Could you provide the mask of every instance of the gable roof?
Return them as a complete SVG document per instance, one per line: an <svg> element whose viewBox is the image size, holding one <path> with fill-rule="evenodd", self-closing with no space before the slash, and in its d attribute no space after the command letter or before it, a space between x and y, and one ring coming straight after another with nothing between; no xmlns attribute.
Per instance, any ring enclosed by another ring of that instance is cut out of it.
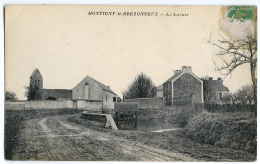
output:
<svg viewBox="0 0 260 164"><path fill-rule="evenodd" d="M184 72L181 71L179 72L178 72L175 74L170 78L166 81L165 80L164 84L170 82L176 78L181 74Z"/></svg>
<svg viewBox="0 0 260 164"><path fill-rule="evenodd" d="M43 89L43 99L47 99L48 97L63 98L72 98L72 90L60 89Z"/></svg>
<svg viewBox="0 0 260 164"><path fill-rule="evenodd" d="M225 86L223 85L223 81L221 80L206 80L202 81L204 82L204 90L207 91L229 91L229 89Z"/></svg>
<svg viewBox="0 0 260 164"><path fill-rule="evenodd" d="M112 93L116 95L116 93L115 93L110 89L111 88L107 86L92 78L88 76L86 77L88 77L101 87L102 89Z"/></svg>
<svg viewBox="0 0 260 164"><path fill-rule="evenodd" d="M39 68L36 68L30 77L31 78L35 76L42 77L42 76L39 70L37 69Z"/></svg>

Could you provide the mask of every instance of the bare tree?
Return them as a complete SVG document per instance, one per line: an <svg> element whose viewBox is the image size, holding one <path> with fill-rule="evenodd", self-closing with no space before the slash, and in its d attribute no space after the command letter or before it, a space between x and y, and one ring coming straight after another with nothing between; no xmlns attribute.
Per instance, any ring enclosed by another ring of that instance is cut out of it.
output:
<svg viewBox="0 0 260 164"><path fill-rule="evenodd" d="M257 59L257 38L256 36L249 35L244 39L243 40L231 41L227 40L222 37L222 39L217 41L217 43L211 41L211 39L207 41L209 43L219 48L220 52L215 54L220 57L222 63L221 65L217 64L215 60L214 61L215 66L215 70L226 76L231 75L234 70L238 67L242 65L247 63L250 64L251 79L253 84L253 96L255 106L257 103L257 81L256 77Z"/></svg>
<svg viewBox="0 0 260 164"><path fill-rule="evenodd" d="M123 96L126 98L139 98L150 97L154 97L156 93L154 90L155 88L153 83L150 77L146 76L143 72L141 73L135 77L134 81L129 85L127 90L123 92Z"/></svg>
<svg viewBox="0 0 260 164"><path fill-rule="evenodd" d="M17 100L17 96L15 92L10 91L6 91L5 94L5 101L16 101Z"/></svg>

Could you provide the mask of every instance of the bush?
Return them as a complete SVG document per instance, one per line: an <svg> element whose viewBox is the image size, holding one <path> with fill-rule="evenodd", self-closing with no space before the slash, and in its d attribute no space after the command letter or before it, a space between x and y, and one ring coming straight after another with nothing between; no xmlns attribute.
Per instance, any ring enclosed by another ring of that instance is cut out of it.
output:
<svg viewBox="0 0 260 164"><path fill-rule="evenodd" d="M229 148L237 150L245 150L251 153L256 153L256 129L257 131L256 122L256 118L252 117L251 113L213 113L203 112L189 121L188 125L185 128L185 132L188 137L198 142L210 144L225 148Z"/></svg>

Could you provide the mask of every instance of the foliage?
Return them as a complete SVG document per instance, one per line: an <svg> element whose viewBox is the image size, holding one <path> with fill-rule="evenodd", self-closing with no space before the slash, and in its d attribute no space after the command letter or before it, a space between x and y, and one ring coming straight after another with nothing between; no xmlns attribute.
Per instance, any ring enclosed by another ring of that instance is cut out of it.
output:
<svg viewBox="0 0 260 164"><path fill-rule="evenodd" d="M42 100L43 90L37 85L31 85L27 87L24 88L26 89L25 96L26 96L28 101L35 100Z"/></svg>
<svg viewBox="0 0 260 164"><path fill-rule="evenodd" d="M225 148L229 148L237 150L243 150L247 151L251 153L256 153L256 141L257 135L256 118L252 117L252 113L239 113L241 112L233 113L227 113L223 114L219 113L212 113L204 112L190 120L188 124L185 128L186 134L189 138L198 142L203 143L215 145L219 147Z"/></svg>
<svg viewBox="0 0 260 164"><path fill-rule="evenodd" d="M5 101L16 101L17 100L17 96L15 92L10 91L6 91L5 94Z"/></svg>
<svg viewBox="0 0 260 164"><path fill-rule="evenodd" d="M234 93L230 93L228 94L223 97L223 103L226 104L244 104L242 105L249 104L254 104L253 91L253 86L251 85L244 85L246 86L242 86L238 91Z"/></svg>
<svg viewBox="0 0 260 164"><path fill-rule="evenodd" d="M230 41L222 37L222 39L217 41L217 43L211 41L211 39L207 42L220 49L219 53L214 54L218 56L219 56L221 60L221 64L217 64L215 60L214 62L215 66L215 70L219 71L222 74L227 76L232 74L233 71L238 67L245 64L250 64L251 79L253 84L253 98L256 105L257 101L257 80L256 76L257 60L257 39L256 35L252 36L250 33L246 38L242 40Z"/></svg>
<svg viewBox="0 0 260 164"><path fill-rule="evenodd" d="M150 77L147 76L143 73L139 73L141 74L137 75L132 83L132 84L129 85L127 90L123 92L123 96L126 98L141 98L150 97L154 97L156 96L155 87Z"/></svg>

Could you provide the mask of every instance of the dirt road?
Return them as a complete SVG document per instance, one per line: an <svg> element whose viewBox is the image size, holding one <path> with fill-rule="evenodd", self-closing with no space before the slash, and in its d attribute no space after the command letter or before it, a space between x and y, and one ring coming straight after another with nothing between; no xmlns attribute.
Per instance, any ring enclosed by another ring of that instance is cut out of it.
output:
<svg viewBox="0 0 260 164"><path fill-rule="evenodd" d="M19 144L14 154L13 160L70 160L90 160L97 161L95 160L108 161L197 161L199 160L183 154L149 146L144 144L137 143L133 141L118 136L111 132L96 130L88 126L69 121L68 118L73 117L79 117L81 114L70 115L40 118L29 120L24 122L25 126L20 133L20 137Z"/></svg>

